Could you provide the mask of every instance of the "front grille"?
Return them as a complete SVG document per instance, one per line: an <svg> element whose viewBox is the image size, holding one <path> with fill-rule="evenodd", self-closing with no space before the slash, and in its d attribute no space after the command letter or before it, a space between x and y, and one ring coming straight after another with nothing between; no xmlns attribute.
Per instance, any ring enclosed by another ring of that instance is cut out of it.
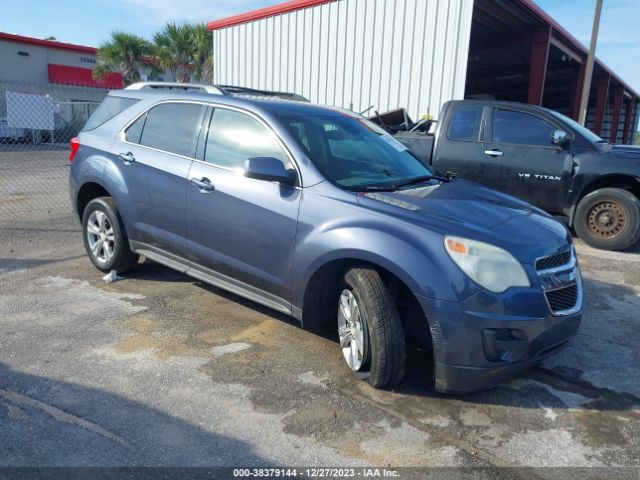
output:
<svg viewBox="0 0 640 480"><path fill-rule="evenodd" d="M571 251L569 250L564 252L541 258L536 261L536 270L541 271L559 267L570 263L571 259Z"/></svg>
<svg viewBox="0 0 640 480"><path fill-rule="evenodd" d="M578 284L574 284L569 286L562 288L546 292L545 294L550 308L554 314L572 309L576 306L578 299Z"/></svg>

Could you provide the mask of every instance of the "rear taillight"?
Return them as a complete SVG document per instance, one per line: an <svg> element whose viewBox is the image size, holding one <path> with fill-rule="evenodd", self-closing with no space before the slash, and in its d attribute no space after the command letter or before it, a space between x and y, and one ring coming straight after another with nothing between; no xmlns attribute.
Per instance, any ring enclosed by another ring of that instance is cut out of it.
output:
<svg viewBox="0 0 640 480"><path fill-rule="evenodd" d="M78 151L80 146L80 139L77 137L75 137L70 140L70 149L69 162L73 162Z"/></svg>

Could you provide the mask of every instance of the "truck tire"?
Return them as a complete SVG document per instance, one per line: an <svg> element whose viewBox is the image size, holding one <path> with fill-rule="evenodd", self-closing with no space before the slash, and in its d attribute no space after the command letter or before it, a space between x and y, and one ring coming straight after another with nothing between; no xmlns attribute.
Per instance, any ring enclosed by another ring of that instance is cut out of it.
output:
<svg viewBox="0 0 640 480"><path fill-rule="evenodd" d="M577 235L587 244L596 248L610 250L622 250L630 247L637 242L640 232L640 200L630 192L616 188L603 188L592 192L581 199L577 206L573 224Z"/></svg>
<svg viewBox="0 0 640 480"><path fill-rule="evenodd" d="M342 352L348 366L360 377L376 388L387 388L398 384L403 379L405 370L405 340L402 323L395 303L390 293L375 269L367 267L359 267L348 270L344 276L338 300L338 330Z"/></svg>
<svg viewBox="0 0 640 480"><path fill-rule="evenodd" d="M115 203L111 197L99 197L89 202L83 212L82 222L84 245L90 259L96 268L104 272L109 272L113 270L120 274L132 269L138 262L139 256L130 250L127 236Z"/></svg>

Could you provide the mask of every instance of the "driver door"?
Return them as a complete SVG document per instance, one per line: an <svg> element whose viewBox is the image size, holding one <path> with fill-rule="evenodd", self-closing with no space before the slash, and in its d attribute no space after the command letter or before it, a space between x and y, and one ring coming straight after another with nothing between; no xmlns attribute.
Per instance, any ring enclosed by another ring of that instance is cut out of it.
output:
<svg viewBox="0 0 640 480"><path fill-rule="evenodd" d="M573 157L569 150L552 144L552 134L558 127L548 119L522 110L500 107L492 109L482 146L480 160L486 181L481 182L495 189L512 195L553 213L559 213L559 206L563 204L569 186Z"/></svg>

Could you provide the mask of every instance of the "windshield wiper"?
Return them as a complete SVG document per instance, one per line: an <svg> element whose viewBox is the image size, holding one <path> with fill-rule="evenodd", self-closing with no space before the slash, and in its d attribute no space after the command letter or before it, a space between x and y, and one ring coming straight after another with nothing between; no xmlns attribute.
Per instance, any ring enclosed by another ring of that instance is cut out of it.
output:
<svg viewBox="0 0 640 480"><path fill-rule="evenodd" d="M419 176L408 179L402 182L396 183L393 185L396 189L401 187L415 184L420 183L431 180L436 180L442 182L447 182L451 181L447 178L435 175L422 175L424 176Z"/></svg>
<svg viewBox="0 0 640 480"><path fill-rule="evenodd" d="M392 192L397 190L397 185L367 185L365 186L360 186L353 190L360 192Z"/></svg>
<svg viewBox="0 0 640 480"><path fill-rule="evenodd" d="M435 175L424 175L411 178L397 183L377 185L364 185L347 188L352 191L363 192L390 192L397 191L399 188L410 185L420 183L431 180L436 180L442 182L449 182L451 179Z"/></svg>

